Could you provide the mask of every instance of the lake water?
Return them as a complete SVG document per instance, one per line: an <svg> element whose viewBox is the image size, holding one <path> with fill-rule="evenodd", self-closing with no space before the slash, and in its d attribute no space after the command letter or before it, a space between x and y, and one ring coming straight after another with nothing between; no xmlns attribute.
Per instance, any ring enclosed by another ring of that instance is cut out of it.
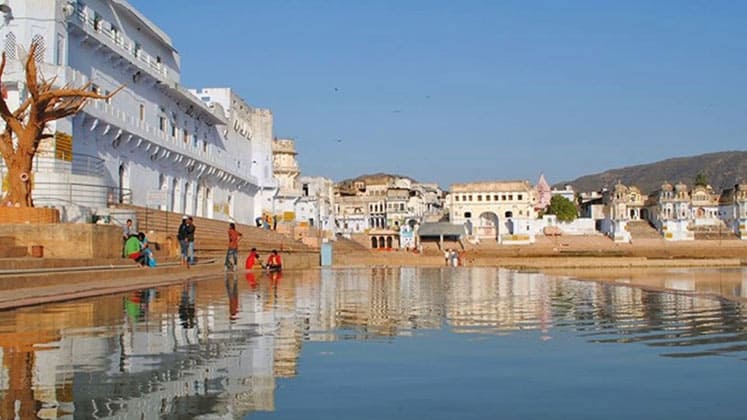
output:
<svg viewBox="0 0 747 420"><path fill-rule="evenodd" d="M220 418L345 419L620 418L745 418L744 395L747 384L747 314L742 302L747 292L747 271L741 269L640 272L527 273L487 268L369 268L312 270L273 277L241 273L175 286L58 304L0 312L0 418Z"/></svg>

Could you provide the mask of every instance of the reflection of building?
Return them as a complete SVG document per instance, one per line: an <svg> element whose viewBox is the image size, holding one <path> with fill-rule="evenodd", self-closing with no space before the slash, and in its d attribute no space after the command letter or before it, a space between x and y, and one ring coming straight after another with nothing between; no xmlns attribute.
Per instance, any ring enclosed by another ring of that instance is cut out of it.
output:
<svg viewBox="0 0 747 420"><path fill-rule="evenodd" d="M251 273L165 288L46 306L44 310L0 311L0 418L70 417L83 418L185 418L209 414L237 419L254 411L273 410L277 377L291 378L298 374L298 361L305 342L344 339L364 339L410 335L423 328L449 328L456 332L485 334L523 331L524 338L550 339L557 325L567 333L576 330L589 340L612 343L619 342L661 343L661 330L670 336L666 352L678 351L694 354L717 344L721 353L742 348L727 344L741 341L740 303L725 300L660 292L665 287L733 296L746 296L747 270L700 270L592 272L591 278L650 285L654 291L614 284L563 279L540 274L489 268L460 269L375 267L366 269L314 270L258 279Z"/></svg>

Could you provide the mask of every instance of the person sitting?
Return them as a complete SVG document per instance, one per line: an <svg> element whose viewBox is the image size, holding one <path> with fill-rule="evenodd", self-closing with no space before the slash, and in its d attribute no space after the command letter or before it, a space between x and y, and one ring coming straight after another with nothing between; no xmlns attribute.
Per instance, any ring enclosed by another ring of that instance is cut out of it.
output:
<svg viewBox="0 0 747 420"><path fill-rule="evenodd" d="M149 245L147 238L143 232L139 232L137 236L140 243L140 250L144 257L144 265L151 267L155 267L155 259Z"/></svg>
<svg viewBox="0 0 747 420"><path fill-rule="evenodd" d="M260 266L262 268L264 268L261 262L261 258L256 249L257 248L252 248L248 256L247 257L245 264L245 270L249 270L253 269L254 265L256 264Z"/></svg>
<svg viewBox="0 0 747 420"><path fill-rule="evenodd" d="M140 265L143 266L145 265L145 256L141 250L141 244L136 234L130 234L124 245L125 254L128 258L133 260Z"/></svg>
<svg viewBox="0 0 747 420"><path fill-rule="evenodd" d="M267 270L271 272L278 272L282 270L282 261L280 256L276 250L273 250L268 259L266 265Z"/></svg>

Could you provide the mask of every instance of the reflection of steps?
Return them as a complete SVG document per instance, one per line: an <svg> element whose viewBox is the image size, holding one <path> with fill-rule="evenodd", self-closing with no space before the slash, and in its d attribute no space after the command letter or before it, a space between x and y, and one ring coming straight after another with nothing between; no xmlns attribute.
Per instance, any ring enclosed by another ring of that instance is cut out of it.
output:
<svg viewBox="0 0 747 420"><path fill-rule="evenodd" d="M638 239L662 239L662 235L653 227L646 221L629 221L627 225L628 230L631 236L634 241Z"/></svg>
<svg viewBox="0 0 747 420"><path fill-rule="evenodd" d="M694 233L694 238L697 240L732 240L737 239L736 234L730 230L722 222L715 226L695 226L691 228Z"/></svg>
<svg viewBox="0 0 747 420"><path fill-rule="evenodd" d="M15 237L3 236L0 239L0 258L10 258L27 257L27 248L23 246L16 246Z"/></svg>
<svg viewBox="0 0 747 420"><path fill-rule="evenodd" d="M312 249L303 243L271 230L256 227L237 223L236 228L243 235L239 243L241 253L248 252L253 246L261 251L268 251L274 249L286 251L312 251ZM229 222L193 216L196 228L195 239L195 252L199 255L225 255L228 242L227 232ZM152 231L171 239L173 246L176 246L176 236L183 214L152 209L147 210L143 207L128 205L117 206L135 211L139 230L148 233Z"/></svg>

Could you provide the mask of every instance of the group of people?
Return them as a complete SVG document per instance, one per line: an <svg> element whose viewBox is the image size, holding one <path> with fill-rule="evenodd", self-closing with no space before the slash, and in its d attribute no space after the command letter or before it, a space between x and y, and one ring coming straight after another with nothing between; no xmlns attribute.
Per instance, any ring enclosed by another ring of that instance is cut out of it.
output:
<svg viewBox="0 0 747 420"><path fill-rule="evenodd" d="M128 219L122 233L123 241L123 256L134 261L142 267L153 267L156 265L156 261L150 248L147 238L143 232L136 232L133 227L133 223L131 219Z"/></svg>
<svg viewBox="0 0 747 420"><path fill-rule="evenodd" d="M256 226L261 228L268 229L277 230L277 216L265 215L264 216L260 216L255 219Z"/></svg>
<svg viewBox="0 0 747 420"><path fill-rule="evenodd" d="M245 270L252 270L256 265L271 272L278 272L282 270L282 259L277 250L273 250L267 260L266 264L262 264L260 256L256 248L252 248L245 262ZM230 223L228 231L228 247L225 260L225 264L226 270L235 270L238 264L238 258L239 240L243 235L237 231L234 223Z"/></svg>
<svg viewBox="0 0 747 420"><path fill-rule="evenodd" d="M452 249L445 249L444 252L445 265L447 266L454 267L458 267L460 263L460 258L459 254L456 250Z"/></svg>
<svg viewBox="0 0 747 420"><path fill-rule="evenodd" d="M132 225L132 220L128 219L123 229L123 256L132 259L142 266L155 267L155 259L149 246L148 241L144 233L135 231ZM195 263L194 250L195 233L196 229L193 218L189 216L184 216L178 230L177 237L180 245L181 263L188 268ZM270 272L280 272L282 268L282 259L276 249L272 251L265 264L261 263L261 258L256 249L252 248L245 262L245 269L250 270L257 266ZM230 223L228 230L228 247L225 258L225 267L227 271L235 271L238 264L239 241L242 236L236 229L235 223Z"/></svg>

